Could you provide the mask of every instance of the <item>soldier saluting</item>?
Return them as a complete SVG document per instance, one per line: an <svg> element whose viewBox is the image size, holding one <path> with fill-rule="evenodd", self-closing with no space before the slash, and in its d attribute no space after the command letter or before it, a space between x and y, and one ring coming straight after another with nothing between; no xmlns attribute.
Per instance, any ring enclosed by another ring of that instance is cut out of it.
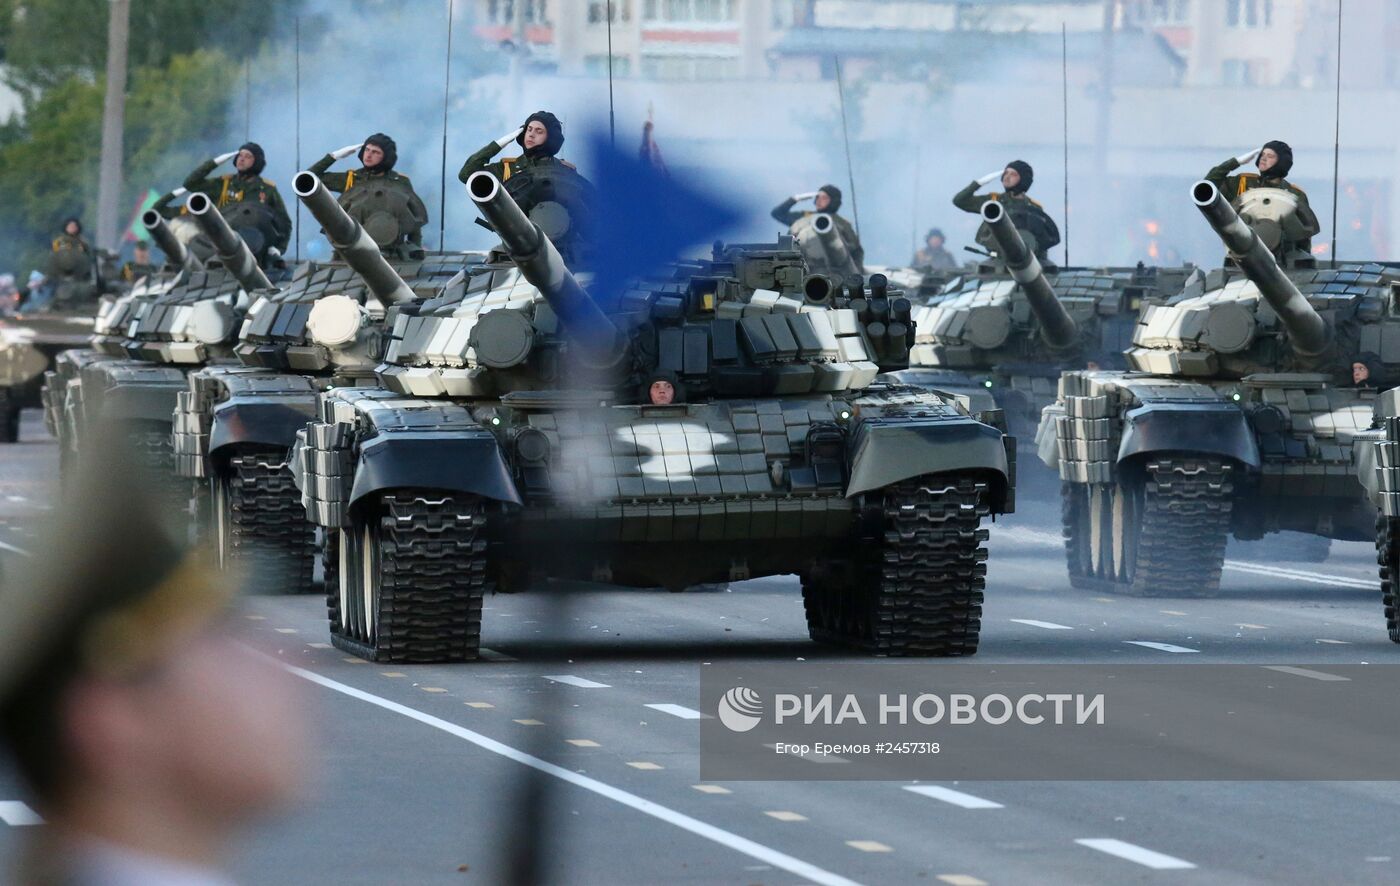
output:
<svg viewBox="0 0 1400 886"><path fill-rule="evenodd" d="M458 174L463 184L476 172L487 171L496 177L523 211L538 223L568 262L574 264L585 263L590 240L588 212L595 199L594 186L570 163L557 156L565 140L561 121L551 112L541 110L531 114L521 127L484 146L466 160ZM513 141L523 149L522 155L492 162L492 158ZM544 204L551 204L551 209L533 212Z"/></svg>
<svg viewBox="0 0 1400 886"><path fill-rule="evenodd" d="M223 154L205 161L188 175L183 184L186 193L203 192L228 218L227 208L243 203L259 204L265 211L266 218L264 224L270 234L269 243L249 245L262 261L268 247L274 248L279 255L286 251L293 224L275 183L260 176L266 164L265 152L259 144L250 141L240 146L236 151ZM231 160L236 171L232 174L210 177L210 173L217 167Z"/></svg>
<svg viewBox="0 0 1400 886"><path fill-rule="evenodd" d="M982 207L987 201L999 201L1013 224L1020 232L1038 259L1043 263L1047 262L1047 251L1061 242L1057 226L1039 203L1028 197L1027 193L1033 182L1033 168L1023 160L1013 160L999 172L989 173L970 183L953 197L953 204L963 211L980 215ZM979 228L976 237L977 242L993 254L997 253L995 242L984 222ZM975 194L979 189L999 178L1005 191L980 197Z"/></svg>
<svg viewBox="0 0 1400 886"><path fill-rule="evenodd" d="M1296 249L1311 255L1311 237L1320 232L1320 225L1310 206L1305 191L1285 180L1293 165L1293 152L1287 143L1276 139L1265 143L1262 147L1225 161L1211 169L1205 176L1238 211L1247 192L1257 188L1273 188L1286 190L1296 198L1296 219L1306 234L1292 241ZM1255 162L1258 173L1247 172L1230 176L1232 171L1250 162Z"/></svg>
<svg viewBox="0 0 1400 886"><path fill-rule="evenodd" d="M309 168L329 190L341 193L339 203L353 219L361 223L382 248L401 241L421 246L421 231L428 221L428 212L408 177L393 170L398 157L395 141L385 133L375 133L360 144L350 145L329 153ZM360 169L337 173L327 171L336 161L355 153L362 164Z"/></svg>
<svg viewBox="0 0 1400 886"><path fill-rule="evenodd" d="M777 221L787 226L797 235L796 224L817 214L823 213L830 216L836 231L850 258L851 268L833 270L851 270L857 273L864 273L863 257L864 251L854 227L848 220L838 214L842 204L842 191L833 184L826 184L814 192L793 195L773 209L770 214ZM824 261L819 255L806 255L815 270L825 270ZM806 200L813 200L814 210L794 210L795 205Z"/></svg>

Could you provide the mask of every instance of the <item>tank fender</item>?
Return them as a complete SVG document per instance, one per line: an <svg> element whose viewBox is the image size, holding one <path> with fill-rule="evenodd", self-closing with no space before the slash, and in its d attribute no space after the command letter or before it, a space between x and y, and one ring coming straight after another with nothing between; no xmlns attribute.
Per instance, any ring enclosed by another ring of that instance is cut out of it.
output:
<svg viewBox="0 0 1400 886"><path fill-rule="evenodd" d="M458 428L448 433L424 431L386 431L365 440L361 446L350 499L352 505L365 497L384 490L400 488L440 489L471 494L498 501L519 505L523 503L512 478L512 473L495 437L485 429L465 430Z"/></svg>
<svg viewBox="0 0 1400 886"><path fill-rule="evenodd" d="M925 474L965 470L984 470L1000 475L1002 483L996 494L997 510L1004 506L1012 475L1004 435L995 428L967 417L953 418L914 417L863 419L852 431L848 450L851 460L846 496L850 497Z"/></svg>
<svg viewBox="0 0 1400 886"><path fill-rule="evenodd" d="M1253 471L1259 470L1261 462L1257 441L1244 413L1236 406L1221 402L1160 402L1143 404L1130 410L1124 415L1124 426L1117 459L1119 463L1135 456L1157 452L1175 451L1217 455L1233 459Z"/></svg>
<svg viewBox="0 0 1400 886"><path fill-rule="evenodd" d="M316 396L313 391L297 396L276 396L235 398L215 405L209 443L209 456L216 456L229 447L240 444L253 444L291 448L298 431L316 417Z"/></svg>

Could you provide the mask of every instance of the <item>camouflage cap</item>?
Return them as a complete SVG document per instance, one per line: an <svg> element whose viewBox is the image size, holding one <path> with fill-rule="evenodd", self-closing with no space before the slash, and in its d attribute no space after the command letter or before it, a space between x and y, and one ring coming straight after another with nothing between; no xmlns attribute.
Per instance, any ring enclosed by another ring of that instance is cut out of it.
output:
<svg viewBox="0 0 1400 886"><path fill-rule="evenodd" d="M41 534L32 557L0 580L0 687L0 709L8 706L21 688L37 674L56 669L75 675L125 677L156 661L176 644L209 624L231 598L235 583L216 570L208 557L182 542L186 528L170 516L157 513L152 494L153 481L124 446L114 445L85 465L49 526ZM108 427L100 440L121 440L119 428Z"/></svg>

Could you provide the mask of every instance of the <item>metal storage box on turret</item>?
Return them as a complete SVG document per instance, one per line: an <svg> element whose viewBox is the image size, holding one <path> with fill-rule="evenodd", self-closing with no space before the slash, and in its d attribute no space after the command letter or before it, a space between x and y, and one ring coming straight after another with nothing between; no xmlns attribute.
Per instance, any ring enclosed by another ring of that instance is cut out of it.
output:
<svg viewBox="0 0 1400 886"><path fill-rule="evenodd" d="M400 661L469 660L479 654L482 596L494 589L519 589L543 575L672 588L781 573L800 573L811 636L883 654L966 655L977 649L985 559L983 517L1012 507L1013 442L954 398L874 381L880 370L904 364L911 335L908 302L878 280L856 293L807 270L791 245L717 248L712 260L680 263L671 274L615 293L589 293L541 232L487 173L477 173L467 187L504 242L502 260L469 271L436 298L390 308L381 389L339 389L321 394L318 419L300 433L293 463L311 519L338 534L340 586L328 599L335 644L369 658Z"/></svg>

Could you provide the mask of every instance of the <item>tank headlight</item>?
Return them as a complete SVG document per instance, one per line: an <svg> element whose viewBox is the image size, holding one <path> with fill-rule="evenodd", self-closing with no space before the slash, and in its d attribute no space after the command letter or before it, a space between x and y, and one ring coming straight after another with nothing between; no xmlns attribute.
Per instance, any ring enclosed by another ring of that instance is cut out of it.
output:
<svg viewBox="0 0 1400 886"><path fill-rule="evenodd" d="M993 387L994 385L993 381L989 379L983 381L984 387L989 389Z"/></svg>

